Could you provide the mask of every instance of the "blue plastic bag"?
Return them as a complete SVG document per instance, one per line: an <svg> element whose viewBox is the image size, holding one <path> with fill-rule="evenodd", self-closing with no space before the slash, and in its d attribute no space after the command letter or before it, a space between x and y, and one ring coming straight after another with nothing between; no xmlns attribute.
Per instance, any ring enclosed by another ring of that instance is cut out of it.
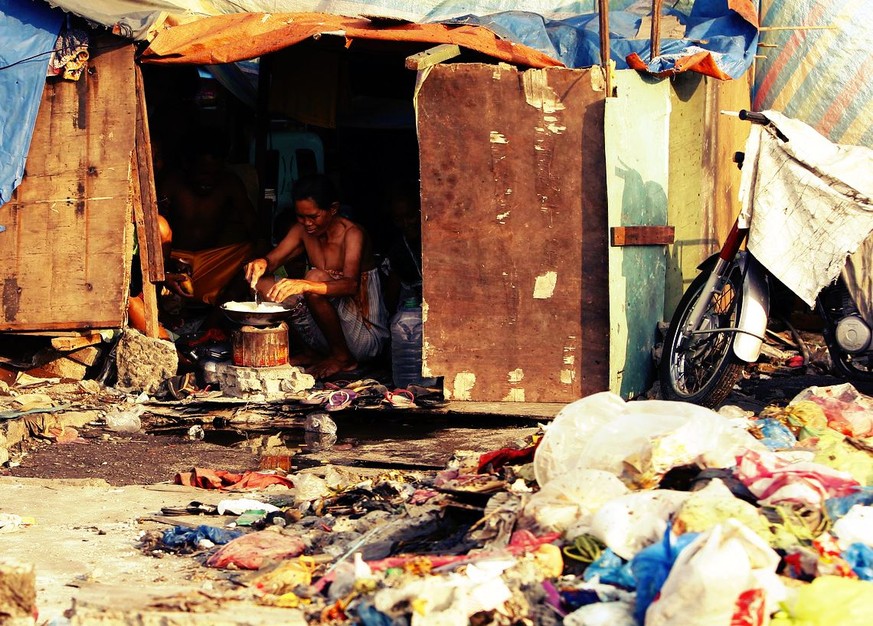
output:
<svg viewBox="0 0 873 626"><path fill-rule="evenodd" d="M670 526L667 528L662 541L644 548L630 562L631 569L636 582L637 591L634 618L643 625L647 608L654 600L666 580L679 553L700 534L698 533L687 533L679 536L675 542L671 542Z"/></svg>
<svg viewBox="0 0 873 626"><path fill-rule="evenodd" d="M825 507L827 514L831 521L835 521L846 515L851 508L856 504L868 505L873 505L873 487L862 487L857 491L851 495L834 498L830 498L825 501Z"/></svg>
<svg viewBox="0 0 873 626"><path fill-rule="evenodd" d="M623 588L633 590L636 585L633 574L630 568L630 563L625 562L610 549L606 548L601 554L601 556L587 567L583 575L583 579L587 582L597 576L601 582Z"/></svg>
<svg viewBox="0 0 873 626"><path fill-rule="evenodd" d="M196 548L201 540L206 539L217 545L225 544L242 535L244 533L237 531L231 531L207 525L201 525L194 529L185 527L177 526L164 532L162 539L163 544L168 547L177 549L186 548Z"/></svg>
<svg viewBox="0 0 873 626"><path fill-rule="evenodd" d="M793 448L798 441L789 428L776 419L770 418L763 418L755 421L764 437L760 442L771 450L779 450Z"/></svg>
<svg viewBox="0 0 873 626"><path fill-rule="evenodd" d="M858 575L859 579L867 581L873 581L873 548L863 543L853 543L843 552L842 556L851 566L853 571Z"/></svg>

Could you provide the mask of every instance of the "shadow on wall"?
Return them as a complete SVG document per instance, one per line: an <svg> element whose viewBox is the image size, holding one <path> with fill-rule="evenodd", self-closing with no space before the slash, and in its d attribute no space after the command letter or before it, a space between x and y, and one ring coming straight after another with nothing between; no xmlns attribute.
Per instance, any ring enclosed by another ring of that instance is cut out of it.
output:
<svg viewBox="0 0 873 626"><path fill-rule="evenodd" d="M663 318L663 310L666 268L666 254L663 246L631 246L623 248L622 275L625 279L626 292L624 297L627 329L625 360L619 393L624 398L642 393L650 387L654 374L652 351L656 341L657 325ZM624 181L621 209L621 225L663 225L667 223L667 195L662 185L653 181L644 181L640 173L621 162L622 168L617 168L616 175Z"/></svg>

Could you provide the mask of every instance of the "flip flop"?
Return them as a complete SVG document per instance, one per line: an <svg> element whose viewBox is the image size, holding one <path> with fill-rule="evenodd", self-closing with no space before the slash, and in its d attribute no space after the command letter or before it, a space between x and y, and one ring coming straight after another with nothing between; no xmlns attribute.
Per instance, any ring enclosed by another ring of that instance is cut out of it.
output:
<svg viewBox="0 0 873 626"><path fill-rule="evenodd" d="M357 396L356 392L343 389L340 389L332 392L328 398L325 406L325 410L331 412L343 410L348 408Z"/></svg>
<svg viewBox="0 0 873 626"><path fill-rule="evenodd" d="M314 405L321 405L325 404L336 390L322 389L324 390L317 390L310 393L304 398L300 399L301 404Z"/></svg>
<svg viewBox="0 0 873 626"><path fill-rule="evenodd" d="M394 408L406 409L411 408L416 408L416 405L414 401L414 396L410 391L403 389L396 389L392 392L388 391L385 395L385 400Z"/></svg>

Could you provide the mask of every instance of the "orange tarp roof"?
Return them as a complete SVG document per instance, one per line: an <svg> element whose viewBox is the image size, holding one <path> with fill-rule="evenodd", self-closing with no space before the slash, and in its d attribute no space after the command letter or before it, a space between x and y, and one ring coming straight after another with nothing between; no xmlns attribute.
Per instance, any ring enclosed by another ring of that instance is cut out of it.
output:
<svg viewBox="0 0 873 626"><path fill-rule="evenodd" d="M564 66L559 61L529 47L502 39L483 27L468 25L450 25L434 23L390 25L365 19L318 13L239 13L204 18L169 28L158 33L141 57L144 62L165 63L219 64L255 58L292 45L310 37L322 34L337 34L351 40L358 38L440 44L453 44L488 55L499 60L531 67Z"/></svg>

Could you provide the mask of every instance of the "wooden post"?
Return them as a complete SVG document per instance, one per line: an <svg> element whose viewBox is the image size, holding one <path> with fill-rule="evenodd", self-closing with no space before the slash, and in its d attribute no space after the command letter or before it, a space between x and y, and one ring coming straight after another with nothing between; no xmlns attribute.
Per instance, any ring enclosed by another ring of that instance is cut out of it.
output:
<svg viewBox="0 0 873 626"><path fill-rule="evenodd" d="M140 185L140 177L137 173L141 168L136 150L131 155L132 165L131 170L132 198L134 218L138 244L140 265L142 273L142 287L145 321L145 333L148 337L155 338L159 337L159 331L157 301L157 296L154 284L150 280L150 267L151 253L149 247L146 222L144 217L145 211L142 198L142 191Z"/></svg>
<svg viewBox="0 0 873 626"><path fill-rule="evenodd" d="M609 3L608 0L598 0L599 4L600 49L601 57L601 64L604 70L605 86L607 97L611 97L612 93L611 78L610 55L610 44L608 7Z"/></svg>
<svg viewBox="0 0 873 626"><path fill-rule="evenodd" d="M137 100L136 123L136 141L137 167L145 228L145 233L149 256L149 272L146 277L149 283L156 283L165 280L164 263L157 205L157 195L155 185L153 166L153 159L142 75L140 66L136 64L135 72L136 96Z"/></svg>
<svg viewBox="0 0 873 626"><path fill-rule="evenodd" d="M663 0L653 0L650 43L651 45L650 56L650 60L652 60L660 54L660 42L661 16Z"/></svg>

